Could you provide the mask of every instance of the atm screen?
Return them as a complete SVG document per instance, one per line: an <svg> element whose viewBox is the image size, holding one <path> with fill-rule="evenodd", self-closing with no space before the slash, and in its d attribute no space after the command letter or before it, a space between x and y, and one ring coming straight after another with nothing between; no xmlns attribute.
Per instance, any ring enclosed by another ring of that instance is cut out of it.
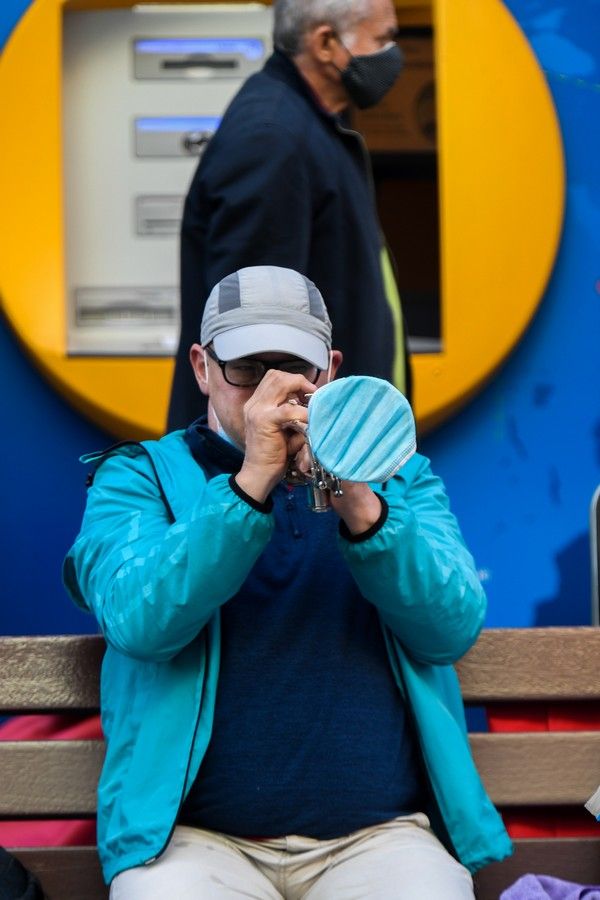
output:
<svg viewBox="0 0 600 900"><path fill-rule="evenodd" d="M136 39L133 44L134 54L134 71L136 79L210 78L247 77L265 57L265 41L259 38L245 37L212 37L188 38L154 38Z"/></svg>
<svg viewBox="0 0 600 900"><path fill-rule="evenodd" d="M250 60L260 59L264 53L264 43L261 39L219 38L202 38L198 39L183 38L179 39L151 39L135 41L135 52L154 54L200 55L232 54L241 55Z"/></svg>

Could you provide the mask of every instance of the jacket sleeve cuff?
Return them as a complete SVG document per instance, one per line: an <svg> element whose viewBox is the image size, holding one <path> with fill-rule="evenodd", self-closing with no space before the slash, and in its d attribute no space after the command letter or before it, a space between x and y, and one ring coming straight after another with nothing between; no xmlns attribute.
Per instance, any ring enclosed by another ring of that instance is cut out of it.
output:
<svg viewBox="0 0 600 900"><path fill-rule="evenodd" d="M381 504L381 512L377 521L364 532L356 534L352 534L343 520L340 520L339 527L339 533L341 537L350 543L361 543L373 537L383 526L388 518L389 508L388 504L385 498L379 494L376 494Z"/></svg>
<svg viewBox="0 0 600 900"><path fill-rule="evenodd" d="M239 485L235 479L235 475L232 474L229 479L229 485L234 493L243 501L256 511L266 514L271 513L273 508L273 501L270 496L262 503L256 500L246 493Z"/></svg>

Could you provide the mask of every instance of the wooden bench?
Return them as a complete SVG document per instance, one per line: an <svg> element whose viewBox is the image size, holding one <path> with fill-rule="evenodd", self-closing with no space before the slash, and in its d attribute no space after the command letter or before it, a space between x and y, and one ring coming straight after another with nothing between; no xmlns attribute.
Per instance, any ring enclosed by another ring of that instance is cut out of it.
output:
<svg viewBox="0 0 600 900"><path fill-rule="evenodd" d="M97 714L99 706L99 673L105 645L102 638L91 636L0 638L0 714L66 713ZM23 742L0 742L0 819L83 818L94 815L96 810L96 787L104 753L103 741L27 741ZM15 855L38 876L49 900L106 900L109 891L104 885L96 850L92 847L59 847L15 850Z"/></svg>
<svg viewBox="0 0 600 900"><path fill-rule="evenodd" d="M587 702L596 714L600 729L600 680L597 664L600 652L600 629L588 627L502 629L485 631L471 650L459 663L458 668L465 705L498 705L521 702L533 710L541 704ZM491 733L472 734L470 738L474 757L489 794L500 810L553 807L579 810L600 784L600 731ZM515 840L515 855L501 863L488 866L477 875L478 898L497 898L503 889L528 872L551 875L581 883L600 884L600 823L597 837L526 839ZM594 828L592 815L588 819Z"/></svg>
<svg viewBox="0 0 600 900"><path fill-rule="evenodd" d="M458 666L465 702L474 705L522 701L538 703L600 699L600 679L596 674L600 653L600 628L546 628L542 629L506 629L486 631ZM488 791L499 808L580 807L600 783L600 731L503 733L475 733L470 736L473 751ZM97 712L99 697L99 669L104 647L101 637L70 637L0 638L0 713ZM102 741L44 741L36 742L0 742L0 819L94 816L96 805L95 790L103 756ZM500 891L526 872L545 873L584 883L600 883L600 824L598 838L516 840L516 853L511 859L488 867L476 876L477 896L483 900L497 900ZM15 849L15 853L39 878L50 900L105 900L109 894L103 884L95 848Z"/></svg>

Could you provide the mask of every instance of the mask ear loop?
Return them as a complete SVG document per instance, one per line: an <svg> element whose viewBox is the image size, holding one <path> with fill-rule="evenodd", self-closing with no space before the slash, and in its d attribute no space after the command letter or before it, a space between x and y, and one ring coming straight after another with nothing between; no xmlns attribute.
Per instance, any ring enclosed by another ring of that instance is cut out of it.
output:
<svg viewBox="0 0 600 900"><path fill-rule="evenodd" d="M203 354L205 370L205 377L201 379L204 383L208 384L208 360L206 350L203 349Z"/></svg>
<svg viewBox="0 0 600 900"><path fill-rule="evenodd" d="M338 42L338 43L349 55L351 60L355 57L352 51L346 42L338 32L334 31L332 34L334 40ZM351 43L354 44L354 38Z"/></svg>
<svg viewBox="0 0 600 900"><path fill-rule="evenodd" d="M349 66L354 58L354 56L350 49L347 47L345 43L337 32L333 32L333 39L338 42L341 47L347 52L350 58L348 64ZM336 71L341 75L344 69L339 68L332 60L331 63Z"/></svg>
<svg viewBox="0 0 600 900"><path fill-rule="evenodd" d="M222 425L213 406L209 405L215 420L217 427L216 432L226 441L239 449L242 449L228 434ZM208 384L208 374L209 370L208 365L208 360L206 350L203 349L203 353L206 377L201 380L206 384Z"/></svg>
<svg viewBox="0 0 600 900"><path fill-rule="evenodd" d="M329 357L329 361L327 373L327 383L331 382L333 355L332 350L328 351Z"/></svg>

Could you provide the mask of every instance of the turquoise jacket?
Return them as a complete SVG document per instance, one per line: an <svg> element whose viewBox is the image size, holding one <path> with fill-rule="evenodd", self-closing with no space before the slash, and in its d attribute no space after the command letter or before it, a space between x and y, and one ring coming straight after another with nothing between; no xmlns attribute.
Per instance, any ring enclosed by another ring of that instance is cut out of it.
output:
<svg viewBox="0 0 600 900"><path fill-rule="evenodd" d="M64 562L64 583L75 602L94 613L108 644L102 670L102 721L107 747L98 793L98 845L107 882L124 869L152 862L164 849L172 833L181 804L198 771L210 738L219 667L220 641L219 607L238 592L251 568L268 543L273 529L272 515L252 508L232 490L225 474L207 480L179 430L158 441L122 445L84 460L97 466L80 533ZM389 513L382 527L366 540L354 544L339 537L342 554L363 596L377 607L383 625L392 670L412 712L438 815L432 817L441 838L471 872L512 852L501 819L484 791L471 756L457 678L451 665L476 641L487 605L473 562L464 544L440 480L432 474L428 461L417 453L386 486Z"/></svg>

